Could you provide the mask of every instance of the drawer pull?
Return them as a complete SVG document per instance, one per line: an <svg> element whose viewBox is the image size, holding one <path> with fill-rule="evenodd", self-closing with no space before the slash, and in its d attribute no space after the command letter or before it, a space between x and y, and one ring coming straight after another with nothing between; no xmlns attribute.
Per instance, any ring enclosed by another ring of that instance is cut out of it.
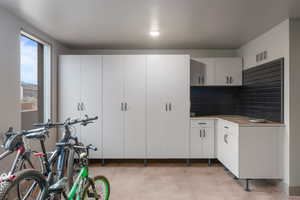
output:
<svg viewBox="0 0 300 200"><path fill-rule="evenodd" d="M224 128L229 129L229 127L228 126L224 126Z"/></svg>
<svg viewBox="0 0 300 200"><path fill-rule="evenodd" d="M206 125L208 123L200 122L197 124L202 125Z"/></svg>
<svg viewBox="0 0 300 200"><path fill-rule="evenodd" d="M224 141L227 145L228 143L228 135L226 133L224 136Z"/></svg>

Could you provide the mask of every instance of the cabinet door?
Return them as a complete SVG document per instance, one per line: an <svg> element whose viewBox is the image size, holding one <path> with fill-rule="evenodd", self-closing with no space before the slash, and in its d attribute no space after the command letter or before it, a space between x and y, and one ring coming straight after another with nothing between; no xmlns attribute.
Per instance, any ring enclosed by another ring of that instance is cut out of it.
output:
<svg viewBox="0 0 300 200"><path fill-rule="evenodd" d="M81 98L83 111L82 112L82 116L87 115L90 117L98 116L100 118L94 123L90 124L84 127L81 127L81 141L86 145L92 144L98 148L98 152L90 151L90 158L102 158L101 148L102 150L101 122L102 118L101 113L102 98L101 97L102 82L101 80L102 76L101 61L101 56L81 56Z"/></svg>
<svg viewBox="0 0 300 200"><path fill-rule="evenodd" d="M81 101L80 87L81 87L81 56L74 56L68 55L66 56L60 56L59 65L59 120L62 121L66 120L68 118L80 118L80 112L79 105ZM73 133L80 137L80 127L79 125L75 127L77 129Z"/></svg>
<svg viewBox="0 0 300 200"><path fill-rule="evenodd" d="M190 120L189 116L190 112L190 108L189 103L190 103L189 84L189 70L190 62L189 56L180 55L178 56L174 55L174 56L163 57L164 61L164 65L169 71L169 75L165 81L169 84L168 87L169 105L171 104L171 108L169 107L167 122L168 130L166 133L170 141L166 146L167 150L167 154L172 158L187 158L189 154L188 148L189 142L189 128Z"/></svg>
<svg viewBox="0 0 300 200"><path fill-rule="evenodd" d="M202 129L200 128L191 128L191 132L190 151L190 157L193 158L202 158Z"/></svg>
<svg viewBox="0 0 300 200"><path fill-rule="evenodd" d="M167 147L168 143L172 142L172 138L169 138L167 134L169 130L167 118L168 100L168 95L167 97L168 89L168 85L166 81L171 74L170 73L162 61L162 57L157 55L157 56L152 55L147 57L147 156L150 158L165 158L167 155Z"/></svg>
<svg viewBox="0 0 300 200"><path fill-rule="evenodd" d="M200 59L193 59L191 60L190 69L190 78L191 86L215 85L215 71L214 60L210 58L202 58Z"/></svg>
<svg viewBox="0 0 300 200"><path fill-rule="evenodd" d="M148 100L147 102L148 122L147 127L148 155L153 158L157 158L161 157L166 158L186 158L188 154L189 115L189 56L175 55L152 55L147 57L147 96Z"/></svg>
<svg viewBox="0 0 300 200"><path fill-rule="evenodd" d="M214 129L212 128L203 128L202 131L202 157L205 158L214 158Z"/></svg>
<svg viewBox="0 0 300 200"><path fill-rule="evenodd" d="M122 56L103 56L103 105L103 158L123 158L124 154L124 113L122 110L122 104L124 104L124 69L123 65L124 57Z"/></svg>
<svg viewBox="0 0 300 200"><path fill-rule="evenodd" d="M134 55L132 56L125 56L123 64L125 71L125 80L124 84L125 92L125 98L126 108L124 120L125 120L124 126L125 142L125 154L124 152L126 158L146 158L146 56L140 55Z"/></svg>
<svg viewBox="0 0 300 200"><path fill-rule="evenodd" d="M215 59L216 75L216 85L226 85L235 86L242 85L242 65L241 58L217 58Z"/></svg>

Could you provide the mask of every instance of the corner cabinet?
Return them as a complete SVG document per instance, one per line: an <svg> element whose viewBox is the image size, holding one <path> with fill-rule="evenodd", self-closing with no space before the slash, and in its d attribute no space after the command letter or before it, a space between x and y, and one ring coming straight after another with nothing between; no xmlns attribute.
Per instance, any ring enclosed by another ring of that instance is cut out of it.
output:
<svg viewBox="0 0 300 200"><path fill-rule="evenodd" d="M238 57L225 57L223 58L192 58L190 66L190 82L191 86L242 86L242 59Z"/></svg>
<svg viewBox="0 0 300 200"><path fill-rule="evenodd" d="M90 158L102 158L101 149L102 145L101 126L101 119L102 109L101 105L102 95L101 89L102 85L101 79L102 75L101 56L79 56L67 55L65 56L60 56L59 65L59 120L63 121L69 118L78 118L87 115L91 117L98 116L99 118L96 122L85 127L77 125L73 131L73 134L79 137L80 141L87 145L92 144L100 150L96 152L91 151Z"/></svg>
<svg viewBox="0 0 300 200"><path fill-rule="evenodd" d="M217 119L217 157L220 162L238 178L243 179L278 179L282 178L281 167L282 160L280 145L280 133L282 133L282 127L262 126L255 127L251 126L241 126L238 124L221 119Z"/></svg>

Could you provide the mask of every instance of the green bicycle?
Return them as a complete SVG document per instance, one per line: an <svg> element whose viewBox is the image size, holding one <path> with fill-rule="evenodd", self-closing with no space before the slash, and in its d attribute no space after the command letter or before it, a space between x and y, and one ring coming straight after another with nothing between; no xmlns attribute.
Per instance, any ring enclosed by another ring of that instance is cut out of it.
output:
<svg viewBox="0 0 300 200"><path fill-rule="evenodd" d="M97 148L92 146L93 145L88 145L87 147L79 146L74 146L74 149L79 150L81 151L79 160L79 164L81 169L76 179L75 180L71 189L67 196L67 199L70 200L76 199L77 200L96 199L97 200L109 200L110 191L110 187L109 182L107 178L103 176L97 176L93 178L93 179L89 177L88 162L88 151L91 150L97 151ZM73 166L77 166L76 165L75 163L70 163L68 164L73 164Z"/></svg>

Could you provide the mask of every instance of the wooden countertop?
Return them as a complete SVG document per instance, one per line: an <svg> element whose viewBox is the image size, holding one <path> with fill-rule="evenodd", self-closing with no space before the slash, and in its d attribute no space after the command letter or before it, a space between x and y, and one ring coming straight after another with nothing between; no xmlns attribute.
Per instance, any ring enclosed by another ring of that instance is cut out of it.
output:
<svg viewBox="0 0 300 200"><path fill-rule="evenodd" d="M268 121L264 123L253 123L248 120L253 119L255 119L247 116L233 115L209 115L207 116L195 116L190 118L193 119L221 119L229 121L235 123L239 124L239 126L244 127L281 127L285 126L284 123L280 123L276 122Z"/></svg>

